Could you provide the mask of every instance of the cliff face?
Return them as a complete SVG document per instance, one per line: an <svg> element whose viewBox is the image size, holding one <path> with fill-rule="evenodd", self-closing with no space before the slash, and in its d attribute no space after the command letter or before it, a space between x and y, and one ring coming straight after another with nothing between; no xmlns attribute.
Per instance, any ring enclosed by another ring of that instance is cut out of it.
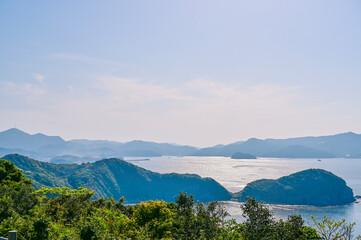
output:
<svg viewBox="0 0 361 240"><path fill-rule="evenodd" d="M72 188L85 187L89 189L95 190L95 197L105 196L105 198L112 197L118 199L124 195L127 203L137 203L138 201L157 200L174 201L174 197L178 195L180 191L186 192L194 195L195 201L199 201L206 202L216 200L229 200L231 197L230 193L216 181L210 178L201 178L200 176L192 174L160 174L144 169L122 160L118 159L106 159L92 163L79 165L73 164L54 164L37 161L17 154L12 154L4 157L4 159L14 162L17 167L23 170L24 174L29 178L33 180L33 184L36 188L45 187L68 187Z"/></svg>
<svg viewBox="0 0 361 240"><path fill-rule="evenodd" d="M233 195L240 201L245 201L246 196L254 197L258 201L262 201L267 203L295 205L304 205L327 206L348 204L355 201L352 189L346 185L344 180L330 172L319 169L311 169L299 172L275 180L265 179L255 181L250 183L241 191Z"/></svg>

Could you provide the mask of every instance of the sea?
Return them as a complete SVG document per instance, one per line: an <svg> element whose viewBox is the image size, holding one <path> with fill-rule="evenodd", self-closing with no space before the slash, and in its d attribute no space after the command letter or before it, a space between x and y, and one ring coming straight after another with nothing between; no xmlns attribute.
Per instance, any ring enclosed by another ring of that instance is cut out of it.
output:
<svg viewBox="0 0 361 240"><path fill-rule="evenodd" d="M145 159L139 158L126 158L125 160L130 162L145 169L161 173L186 173L197 174L202 177L210 177L216 180L231 192L237 192L243 189L249 182L260 179L275 179L299 171L314 168L327 170L344 179L349 187L353 189L354 195L361 195L361 159L341 158L319 159L262 158L254 159L232 159L228 157L203 157L187 156L183 157L167 156L161 157L153 157ZM325 207L290 205L279 205L271 204L267 205L277 219L287 219L287 216L293 214L300 214L307 225L314 226L311 218L311 214L319 221L323 219L323 215L336 220L346 219L346 222L356 222L354 235L361 235L361 202L356 202L348 205ZM230 215L229 218L233 218L239 221L243 221L242 212L240 208L241 203L234 201L224 201L222 203Z"/></svg>

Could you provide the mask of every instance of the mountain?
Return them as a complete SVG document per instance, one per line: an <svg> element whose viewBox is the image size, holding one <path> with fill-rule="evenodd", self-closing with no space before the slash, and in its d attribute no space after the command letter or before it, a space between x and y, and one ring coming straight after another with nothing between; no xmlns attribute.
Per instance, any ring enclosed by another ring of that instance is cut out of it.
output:
<svg viewBox="0 0 361 240"><path fill-rule="evenodd" d="M275 180L267 179L258 180L250 183L241 191L233 195L240 201L245 201L247 196L253 197L258 201L275 204L300 205L330 206L335 205L341 205L351 203L355 201L352 189L348 187L343 179L327 171L319 169L309 169L286 176Z"/></svg>
<svg viewBox="0 0 361 240"><path fill-rule="evenodd" d="M266 157L286 158L331 158L336 157L332 154L317 150L307 147L296 145L291 145L274 152L266 154L268 156Z"/></svg>
<svg viewBox="0 0 361 240"><path fill-rule="evenodd" d="M39 153L43 156L52 157L62 155L70 155L86 157L94 157L99 159L113 157L157 157L166 155L181 156L190 154L197 150L195 147L187 146L183 146L165 143L160 143L141 141L138 140L125 143L122 143L110 141L86 140L71 140L62 144L54 145L47 145L39 147L35 151Z"/></svg>
<svg viewBox="0 0 361 240"><path fill-rule="evenodd" d="M28 150L32 150L41 146L52 144L56 145L59 144L63 144L65 141L61 138L57 136L49 136L39 133L31 135L20 130L16 128L12 128L5 131L1 132L0 133L0 147L7 148L19 149Z"/></svg>
<svg viewBox="0 0 361 240"><path fill-rule="evenodd" d="M346 132L348 133L344 133L333 135L328 136L312 137L304 137L284 139L266 139L267 142L282 146L297 145L308 147L317 150L329 153L334 155L337 157L344 157L348 155L353 155L361 152L361 134L357 134L350 132Z"/></svg>
<svg viewBox="0 0 361 240"><path fill-rule="evenodd" d="M71 155L81 157L100 159L110 157L123 157L121 151L117 150L117 147L121 145L122 143L115 145L113 143L109 143L109 145L102 143L98 145L98 141L93 142L90 140L86 142L80 142L68 141L62 144L54 145L49 144L49 145L42 146L34 150L36 152L42 157L53 158L57 156L67 155Z"/></svg>
<svg viewBox="0 0 361 240"><path fill-rule="evenodd" d="M350 158L356 158L361 159L361 153L356 154L358 153L352 155L348 155L345 157Z"/></svg>
<svg viewBox="0 0 361 240"><path fill-rule="evenodd" d="M210 178L203 178L194 174L161 174L144 169L122 160L113 158L80 165L74 164L53 164L35 160L16 154L6 155L3 159L11 161L19 168L23 170L23 172L26 176L34 181L33 184L36 188L45 187L68 187L73 188L84 187L95 190L95 197L105 196L106 198L111 197L118 199L124 195L127 203L135 203L142 201L161 199L169 202L174 201L174 197L178 195L180 191L186 192L194 195L194 200L205 202L216 200L229 200L231 197L230 193L216 181Z"/></svg>
<svg viewBox="0 0 361 240"><path fill-rule="evenodd" d="M253 155L245 153L237 152L235 153L230 157L233 159L255 159L257 158Z"/></svg>
<svg viewBox="0 0 361 240"><path fill-rule="evenodd" d="M306 157L310 158L331 157L339 157L358 156L361 152L361 135L350 132L328 136L312 137L305 137L282 139L264 139L266 140L252 138L244 142L238 142L226 145L218 145L213 147L203 148L196 151L191 155L198 156L224 156L228 157L237 152L245 152L260 157L280 157L295 158Z"/></svg>
<svg viewBox="0 0 361 240"><path fill-rule="evenodd" d="M140 150L145 151L151 151L159 154L164 156L170 156L189 155L196 151L198 149L197 148L190 146L184 146L166 143L161 143L149 142L137 140L129 142L128 142L119 147L119 150L125 152L136 152ZM142 155L145 156L149 156L147 155Z"/></svg>
<svg viewBox="0 0 361 240"><path fill-rule="evenodd" d="M18 153L19 154L29 156L36 156L36 153L35 153L31 151L20 149L14 149L4 148L0 147L0 156L4 156L5 155Z"/></svg>
<svg viewBox="0 0 361 240"><path fill-rule="evenodd" d="M237 152L247 153L259 157L299 158L303 157L312 158L341 157L358 157L361 153L361 135L350 132L327 136L313 137L305 137L282 139L262 139L252 138L245 141L240 141L226 145L218 145L200 149L190 146L183 146L174 144L149 142L139 140L123 143L114 141L94 140L85 140L87 139L65 141L61 138L57 136L49 136L42 134L37 134L31 135L15 128L0 132L0 153L6 154L13 153L17 153L33 157L34 158L47 161L52 158L64 155L71 155L82 158L91 159L117 158L128 157L146 157L171 156L221 156L230 157Z"/></svg>
<svg viewBox="0 0 361 240"><path fill-rule="evenodd" d="M137 140L125 143L115 142L117 141L93 140L86 140L86 139L66 141L57 136L48 136L40 133L32 135L15 128L0 132L0 153L6 154L17 153L41 159L47 159L65 155L72 155L78 157L83 157L93 159L100 159L114 157L157 157L165 155L182 156L191 154L197 150L197 148L190 146L183 146L174 144L149 142Z"/></svg>
<svg viewBox="0 0 361 240"><path fill-rule="evenodd" d="M87 158L70 155L62 155L60 156L55 157L51 159L50 158L50 163L59 164L79 164L89 162L93 162L97 160L95 159Z"/></svg>
<svg viewBox="0 0 361 240"><path fill-rule="evenodd" d="M212 147L204 148L198 150L191 155L198 156L221 156L230 157L236 152L245 152L254 155L258 156L262 156L267 153L273 151L278 150L282 147L280 147L274 144L266 142L263 140L253 138L250 139L244 142L238 142L226 145L220 145Z"/></svg>

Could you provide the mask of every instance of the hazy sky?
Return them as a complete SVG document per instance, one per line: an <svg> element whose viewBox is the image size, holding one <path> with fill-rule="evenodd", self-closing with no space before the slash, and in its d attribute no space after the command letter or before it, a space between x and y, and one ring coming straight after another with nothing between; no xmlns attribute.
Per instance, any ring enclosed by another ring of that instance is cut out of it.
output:
<svg viewBox="0 0 361 240"><path fill-rule="evenodd" d="M279 138L310 135L323 135L351 131L361 134L361 1L357 0L243 1L212 0L152 1L25 1L0 1L0 131L15 126L30 133L42 132L51 135L59 135L66 139L81 138L126 141L137 139L203 146L240 141L251 137L266 138Z"/></svg>

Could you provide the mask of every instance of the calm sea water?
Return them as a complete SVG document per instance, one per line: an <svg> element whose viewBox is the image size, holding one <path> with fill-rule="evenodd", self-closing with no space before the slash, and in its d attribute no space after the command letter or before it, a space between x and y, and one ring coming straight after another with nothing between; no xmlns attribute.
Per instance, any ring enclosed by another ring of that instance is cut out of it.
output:
<svg viewBox="0 0 361 240"><path fill-rule="evenodd" d="M322 159L322 161L317 161L317 159L290 159L264 158L245 160L237 160L224 157L154 157L142 162L139 158L125 158L134 164L149 170L162 173L192 173L197 174L203 177L210 177L216 180L231 192L236 192L242 190L246 184L252 181L263 178L275 179L299 171L311 168L318 168L330 171L344 179L353 190L355 195L361 195L361 159L345 159L341 158L327 159ZM361 234L361 203L354 203L349 205L328 207L299 206L279 205L269 205L270 209L277 218L286 218L291 214L301 214L306 221L312 225L311 215L314 215L317 219L321 220L324 215L337 220L345 219L349 222L356 222L356 234ZM240 221L242 220L240 205L238 202L227 201L223 203L232 217Z"/></svg>

